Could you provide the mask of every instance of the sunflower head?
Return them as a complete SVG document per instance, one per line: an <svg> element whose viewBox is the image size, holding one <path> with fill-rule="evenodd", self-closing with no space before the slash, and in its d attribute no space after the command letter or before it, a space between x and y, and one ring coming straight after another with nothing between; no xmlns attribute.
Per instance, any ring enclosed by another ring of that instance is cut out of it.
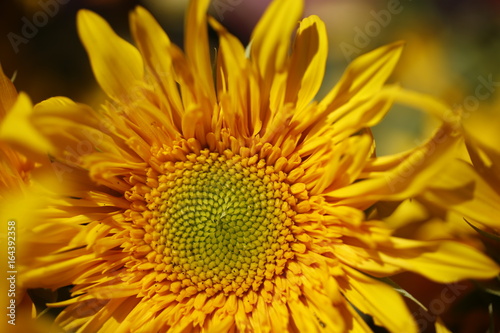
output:
<svg viewBox="0 0 500 333"><path fill-rule="evenodd" d="M275 274L281 274L288 259L293 258L292 246L294 237L290 229L297 201L285 180L286 176L282 171L277 172L256 156L243 158L228 151L223 156L205 149L195 153L187 154L185 161L166 162L164 166L166 173L152 180L158 185L143 195L143 205L148 208L143 214L150 216L146 229L148 233L137 239L137 246L149 245L148 255L151 260L144 258L145 266L156 267L155 263L161 260L163 276L176 283L172 285L172 291L187 290L179 295L179 299L203 291L212 296L219 292L241 296L250 289L257 291L265 280L272 280ZM151 254L151 249L155 249L156 255Z"/></svg>
<svg viewBox="0 0 500 333"><path fill-rule="evenodd" d="M184 52L174 45L149 13L139 6L131 15L131 29L137 48L116 35L104 20L88 10L78 13L78 29L98 82L109 98L98 111L65 98L53 98L36 105L29 120L47 142L53 165L66 185L34 233L32 242L43 232L51 234L51 245L39 246L39 253L23 269L23 284L30 287L58 288L71 285L72 298L50 306L66 306L56 320L65 330L98 331L280 331L343 331L370 330L360 313L367 313L389 330L415 332L416 326L399 293L379 279L408 269L438 281L449 282L465 277L492 277L499 267L476 251L458 242L422 242L392 237L390 229L381 221L366 219L365 211L379 200L402 200L418 193L432 175L441 171L458 140L448 123L423 146L396 156L377 158L370 127L381 121L396 97L406 98L397 86L385 84L403 48L399 42L378 49L354 61L336 86L320 101L313 101L322 81L327 53L325 24L315 15L301 20L302 0L274 0L255 29L248 51L216 21L206 17L209 0L192 1L188 9ZM219 36L219 50L212 68L207 33L207 20ZM455 252L468 259L456 268ZM387 306L398 313L385 313ZM414 165L410 177L405 170ZM294 43L287 37L295 33ZM436 140L446 134L448 140Z"/></svg>

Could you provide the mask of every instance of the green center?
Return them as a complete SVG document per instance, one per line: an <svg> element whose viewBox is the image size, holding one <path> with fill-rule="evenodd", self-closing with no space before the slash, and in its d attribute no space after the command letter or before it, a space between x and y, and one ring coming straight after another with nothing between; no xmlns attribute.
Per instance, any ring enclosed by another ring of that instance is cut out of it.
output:
<svg viewBox="0 0 500 333"><path fill-rule="evenodd" d="M281 272L286 261L291 255L289 244L293 239L290 229L292 211L288 202L293 198L289 193L289 186L280 181L281 176L263 164L248 166L249 160L234 155L231 159L212 153L205 157L199 159L194 163L178 161L175 165L175 171L168 175L165 183L166 187L161 196L163 203L160 209L160 220L161 230L155 229L161 234L160 243L164 245L164 261L167 265L167 271L174 274L171 280L180 280L179 276L192 282L182 284L196 286L200 289L213 288L213 292L245 291L251 287L257 289L262 282Z"/></svg>

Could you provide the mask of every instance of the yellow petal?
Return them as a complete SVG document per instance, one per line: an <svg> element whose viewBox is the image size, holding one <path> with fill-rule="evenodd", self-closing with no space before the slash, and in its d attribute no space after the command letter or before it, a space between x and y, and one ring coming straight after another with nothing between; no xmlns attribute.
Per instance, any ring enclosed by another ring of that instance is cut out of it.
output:
<svg viewBox="0 0 500 333"><path fill-rule="evenodd" d="M401 295L388 285L375 279L369 277L353 269L346 266L346 280L341 282L341 286L342 292L351 303L363 312L373 316L375 323L384 327L393 332L417 332L417 327Z"/></svg>
<svg viewBox="0 0 500 333"><path fill-rule="evenodd" d="M193 138L203 138L206 136L205 127L206 123L207 125L207 120L205 119L206 113L203 109L195 105L191 105L190 109L186 110L182 120L182 131L183 135L186 139Z"/></svg>
<svg viewBox="0 0 500 333"><path fill-rule="evenodd" d="M500 215L500 195L483 179L476 172L471 165L459 160L452 160L447 164L446 171L438 174L432 180L431 187L421 196L426 200L447 209L455 211L471 222L479 222L487 226L498 229L500 225L499 219Z"/></svg>
<svg viewBox="0 0 500 333"><path fill-rule="evenodd" d="M207 28L207 10L211 0L192 0L189 5L187 11L185 41L185 49L187 57L193 69L193 73L196 73L196 79L201 86L204 94L209 100L211 104L215 103L215 94L213 80L211 61L209 52L209 48Z"/></svg>
<svg viewBox="0 0 500 333"><path fill-rule="evenodd" d="M417 107L430 114L436 117L444 123L456 129L460 126L460 118L458 114L452 110L449 106L432 96L424 94L418 92L401 89L395 93L395 97L398 103L405 104L405 105Z"/></svg>
<svg viewBox="0 0 500 333"><path fill-rule="evenodd" d="M301 110L314 98L322 83L324 75L326 61L328 53L328 45L326 30L324 23L316 16L311 16L302 20L299 26L290 61L286 92L285 103L290 102L296 103L296 109Z"/></svg>
<svg viewBox="0 0 500 333"><path fill-rule="evenodd" d="M487 139L491 141L487 144L482 142L468 131L465 133L466 139L466 146L473 165L477 171L483 178L487 180L491 187L497 191L500 195L500 151L497 145L497 140L488 136ZM486 139L483 134L480 139Z"/></svg>
<svg viewBox="0 0 500 333"><path fill-rule="evenodd" d="M395 249L382 251L381 256L382 261L422 275L434 281L442 283L450 283L465 279L488 279L494 277L500 272L500 268L495 262L475 248L464 244L453 241L423 242L392 238L395 243Z"/></svg>
<svg viewBox="0 0 500 333"><path fill-rule="evenodd" d="M276 0L271 3L253 31L251 38L251 58L256 64L264 83L268 83L272 82L272 77L278 72L283 72L288 55L290 42L290 38L303 10L303 0Z"/></svg>
<svg viewBox="0 0 500 333"><path fill-rule="evenodd" d="M53 257L45 257L42 259L44 265L39 267L32 267L32 265L23 268L22 278L22 282L26 284L26 287L36 286L39 287L54 288L55 285L60 287L71 284L85 269L95 264L95 254L75 254L73 250L69 255L63 256L57 256L57 259ZM78 266L78 270L74 268Z"/></svg>
<svg viewBox="0 0 500 333"><path fill-rule="evenodd" d="M452 333L444 324L440 317L438 317L435 324L435 329L436 333Z"/></svg>
<svg viewBox="0 0 500 333"><path fill-rule="evenodd" d="M454 241L419 241L394 237L380 240L375 248L360 247L356 245L336 245L336 253L341 261L350 266L377 277L383 277L396 274L403 271L409 271L417 273L439 283L450 283L465 279L488 279L497 275L500 270L499 266L487 256L471 246ZM371 239L375 236L372 229Z"/></svg>
<svg viewBox="0 0 500 333"><path fill-rule="evenodd" d="M354 182L359 176L362 170L365 161L374 153L375 145L373 138L370 133L348 138L346 141L351 141L351 147L356 147L357 152L346 158L351 162L347 163L341 161L341 167L347 177L347 184Z"/></svg>
<svg viewBox="0 0 500 333"><path fill-rule="evenodd" d="M323 144L327 137L333 137L333 141L336 143L341 141L364 128L373 126L380 122L392 106L394 93L400 89L398 86L387 86L369 97L361 99L353 99L345 103L337 108L331 113L320 111L307 120L312 127L304 140L304 143L300 146L299 151L302 156L306 155L313 151ZM300 126L306 125L302 123Z"/></svg>
<svg viewBox="0 0 500 333"><path fill-rule="evenodd" d="M55 150L52 145L39 131L34 125L32 114L33 107L31 101L27 95L21 92L12 108L8 113L0 126L0 139L8 142L13 145L25 155L35 158L34 155L44 155Z"/></svg>
<svg viewBox="0 0 500 333"><path fill-rule="evenodd" d="M119 325L119 322L116 317L122 314L119 312L124 311L127 303L135 298L114 298L109 300L107 303L99 313L99 315L92 316L90 320L86 319L84 327L87 332L116 332ZM91 302L96 302L95 306L96 308L100 307L102 301L96 300L88 302L92 304ZM62 319L64 317L64 311L59 319L58 317L58 322L63 323ZM68 321L72 323L75 321L75 317L70 316ZM91 309L92 305L86 305ZM134 307L132 306L130 310Z"/></svg>
<svg viewBox="0 0 500 333"><path fill-rule="evenodd" d="M395 168L386 172L380 174L376 177L366 179L340 189L327 193L327 195L333 198L340 199L339 204L360 205L358 206L363 207L379 200L400 200L417 195L423 191L437 174L443 171L453 157L460 141L460 137L453 134L453 129L447 126L443 126L425 145L417 148Z"/></svg>
<svg viewBox="0 0 500 333"><path fill-rule="evenodd" d="M176 77L176 72L174 69L174 61L172 51L175 47L171 42L167 35L151 14L146 10L139 6L131 13L130 18L131 31L145 61L150 68L153 75L155 75L158 82L163 87L163 97L167 99L170 106L170 111L177 120L181 117L183 107L176 80L183 86L189 86L190 82L182 77ZM166 116L172 116L168 112ZM181 71L182 75L186 71Z"/></svg>
<svg viewBox="0 0 500 333"><path fill-rule="evenodd" d="M314 322L316 329L328 328L333 332L345 332L345 323L341 320L342 316L340 312L344 303L343 299L341 304L337 301L342 298L336 280L326 274L317 273L319 277L316 277L314 271L307 267L303 268L305 280L309 280L310 276L315 276L315 282L307 281L302 285L303 294L307 300L306 304L315 318ZM306 270L310 270L309 274Z"/></svg>
<svg viewBox="0 0 500 333"><path fill-rule="evenodd" d="M121 298L111 299L105 307L105 310L101 316L94 316L96 317L107 316L106 320L102 320L102 326L97 325L93 320L87 322L81 331L94 332L96 328L99 332L123 332L130 331L131 325L129 315L141 300L133 296ZM74 317L70 319L74 320Z"/></svg>
<svg viewBox="0 0 500 333"><path fill-rule="evenodd" d="M353 319L352 322L352 328L347 332L352 333L369 333L373 332L371 328L369 327L365 321L357 311L351 307L349 307L349 312Z"/></svg>
<svg viewBox="0 0 500 333"><path fill-rule="evenodd" d="M329 109L339 104L352 99L365 97L379 90L383 86L387 79L391 74L401 54L403 46L403 42L397 42L379 48L357 58L350 64L339 82L322 101L321 105Z"/></svg>
<svg viewBox="0 0 500 333"><path fill-rule="evenodd" d="M326 308L319 308L313 303L308 300L307 301L297 300L290 300L287 305L289 307L291 315L291 320L297 328L297 332L320 332L322 328L326 328L326 332L345 332L345 327L344 318L339 314L339 310L330 304L328 306L328 312L334 312L336 316L328 318L323 311ZM326 318L327 323L323 322L323 318ZM319 313L321 317L320 319L316 313Z"/></svg>
<svg viewBox="0 0 500 333"><path fill-rule="evenodd" d="M221 95L228 100L228 116L233 118L237 123L232 126L231 122L227 123L232 133L239 133L233 127L246 131L240 134L247 137L253 131L252 127L259 126L247 120L254 118L258 123L261 120L257 117L259 113L252 109L247 100L249 93L249 81L251 73L248 60L245 55L245 50L243 46L236 37L227 32L222 25L213 19L210 19L210 24L217 32L219 36L219 50L220 62L218 70L218 80L219 102L222 98ZM246 117L249 112L253 117Z"/></svg>
<svg viewBox="0 0 500 333"><path fill-rule="evenodd" d="M357 100L350 101L334 112L328 117L328 123L333 123L334 129L331 134L336 137L336 141L342 140L364 128L370 127L374 126L380 122L390 109L393 103L393 94L400 89L398 86L387 86L366 100Z"/></svg>
<svg viewBox="0 0 500 333"><path fill-rule="evenodd" d="M52 152L53 156L62 159L71 164L77 160L82 156L95 151L97 147L101 150L106 150L106 148L117 150L116 144L111 144L109 137L104 133L110 130L105 126L110 125L97 117L97 113L87 106L83 104L76 103L68 98L62 97L54 97L41 102L34 106L31 118L34 125L43 136L49 140L55 148ZM70 153L72 157L63 156L64 152ZM64 132L59 128L65 128Z"/></svg>
<svg viewBox="0 0 500 333"><path fill-rule="evenodd" d="M93 71L97 81L108 96L114 99L126 98L137 82L143 79L143 62L139 51L134 47L116 34L105 20L98 15L88 10L79 10L77 17L77 25L80 38L89 56Z"/></svg>

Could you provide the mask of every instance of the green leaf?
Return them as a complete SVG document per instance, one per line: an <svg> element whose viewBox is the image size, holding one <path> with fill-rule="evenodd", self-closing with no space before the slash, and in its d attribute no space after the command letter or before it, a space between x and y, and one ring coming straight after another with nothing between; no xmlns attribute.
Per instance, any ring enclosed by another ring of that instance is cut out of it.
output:
<svg viewBox="0 0 500 333"><path fill-rule="evenodd" d="M472 224L464 218L465 222L470 225L473 229L481 235L488 238L492 239L498 242L500 242L500 236L489 232L487 232L478 228Z"/></svg>

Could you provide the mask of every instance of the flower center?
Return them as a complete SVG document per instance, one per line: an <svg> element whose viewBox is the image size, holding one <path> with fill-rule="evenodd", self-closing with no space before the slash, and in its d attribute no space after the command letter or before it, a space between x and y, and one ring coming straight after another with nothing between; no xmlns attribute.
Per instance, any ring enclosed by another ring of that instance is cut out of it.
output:
<svg viewBox="0 0 500 333"><path fill-rule="evenodd" d="M294 212L291 206L295 205L295 199L290 192L289 185L282 181L287 177L283 172L276 172L262 160L255 158L243 158L237 155L223 155L204 150L197 154L189 154L186 161L167 162L168 173L159 177L157 208L153 214L157 219L155 250L163 255L162 260L165 265L164 272L168 274L168 280L179 282L176 289L195 287L197 291L204 290L210 295L220 292L229 293L234 291L238 297L251 288L255 290L267 279L271 279L282 272L288 259L293 257L290 243L295 240L290 229Z"/></svg>

